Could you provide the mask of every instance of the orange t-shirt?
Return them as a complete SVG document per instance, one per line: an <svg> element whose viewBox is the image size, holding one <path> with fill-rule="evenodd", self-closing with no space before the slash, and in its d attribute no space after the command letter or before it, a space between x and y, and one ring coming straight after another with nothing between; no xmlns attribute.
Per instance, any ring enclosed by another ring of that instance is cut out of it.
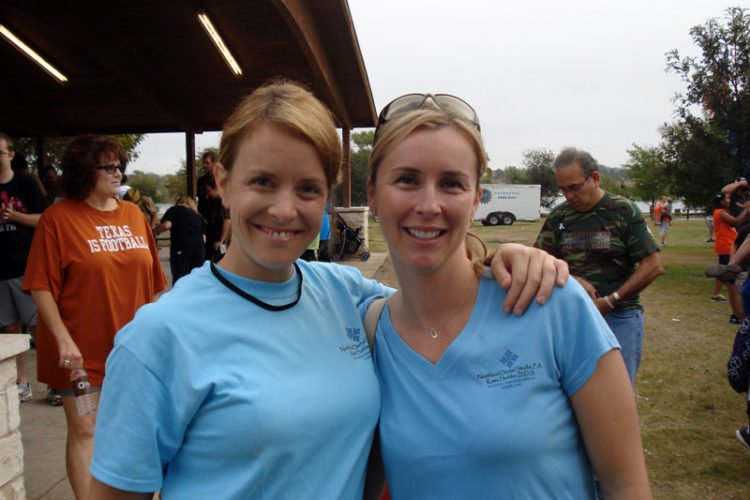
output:
<svg viewBox="0 0 750 500"><path fill-rule="evenodd" d="M660 218L660 217L665 205L664 203L660 202L658 202L655 207L653 213L654 217L654 221L658 226Z"/></svg>
<svg viewBox="0 0 750 500"><path fill-rule="evenodd" d="M718 255L729 255L731 251L731 248L737 235L735 228L721 219L720 214L724 209L715 209L713 213L715 238L714 243L714 252Z"/></svg>
<svg viewBox="0 0 750 500"><path fill-rule="evenodd" d="M134 203L118 200L118 208L113 211L100 211L77 199L66 199L48 208L42 215L36 229L29 256L22 287L24 291L37 290L50 291L57 304L62 320L83 356L84 368L88 373L92 386L102 386L105 361L112 348L115 333L133 318L138 308L152 301L156 293L164 289L166 284L153 235L143 214ZM38 318L37 339L37 364L38 380L54 388L70 389L70 371L59 367L59 353L57 343L40 314Z"/></svg>

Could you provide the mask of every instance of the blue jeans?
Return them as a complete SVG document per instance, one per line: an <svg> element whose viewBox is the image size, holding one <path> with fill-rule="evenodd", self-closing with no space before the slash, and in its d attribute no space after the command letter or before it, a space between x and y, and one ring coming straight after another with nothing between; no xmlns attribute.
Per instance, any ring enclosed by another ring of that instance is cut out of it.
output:
<svg viewBox="0 0 750 500"><path fill-rule="evenodd" d="M741 288L741 295L743 303L743 308L746 316L750 318L750 275L743 281Z"/></svg>
<svg viewBox="0 0 750 500"><path fill-rule="evenodd" d="M631 383L632 384L638 369L641 359L644 328L643 311L638 309L619 311L611 312L605 316L605 320L614 333L621 347L621 354L624 360Z"/></svg>

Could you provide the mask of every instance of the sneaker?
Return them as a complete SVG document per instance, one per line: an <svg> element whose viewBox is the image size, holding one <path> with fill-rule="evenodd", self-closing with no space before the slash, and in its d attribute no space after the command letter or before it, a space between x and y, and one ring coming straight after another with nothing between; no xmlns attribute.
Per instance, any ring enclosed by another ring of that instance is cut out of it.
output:
<svg viewBox="0 0 750 500"><path fill-rule="evenodd" d="M750 430L748 425L736 430L736 435L739 441L747 448L750 453Z"/></svg>
<svg viewBox="0 0 750 500"><path fill-rule="evenodd" d="M725 265L721 264L714 264L705 271L705 276L716 278L723 282L734 280L742 270L741 266L734 264L729 264Z"/></svg>
<svg viewBox="0 0 750 500"><path fill-rule="evenodd" d="M714 295L716 296L711 296L710 300L716 302L728 302L728 301L724 296L720 295Z"/></svg>
<svg viewBox="0 0 750 500"><path fill-rule="evenodd" d="M20 402L26 402L31 401L33 397L31 387L30 389L30 384L26 383L27 384L17 383L17 387L19 399Z"/></svg>
<svg viewBox="0 0 750 500"><path fill-rule="evenodd" d="M47 390L47 394L46 399L51 406L61 406L62 404L61 395L57 394L55 390L48 387Z"/></svg>
<svg viewBox="0 0 750 500"><path fill-rule="evenodd" d="M705 241L710 243L715 241L714 240L713 238L712 238L710 238Z"/></svg>
<svg viewBox="0 0 750 500"><path fill-rule="evenodd" d="M739 324L743 321L735 315L733 314L731 314L729 320L730 323L735 324Z"/></svg>

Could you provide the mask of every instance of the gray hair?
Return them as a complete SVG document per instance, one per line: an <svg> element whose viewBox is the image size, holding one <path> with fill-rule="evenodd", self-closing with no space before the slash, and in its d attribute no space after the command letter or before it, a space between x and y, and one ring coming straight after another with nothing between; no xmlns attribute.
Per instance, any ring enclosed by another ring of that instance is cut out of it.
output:
<svg viewBox="0 0 750 500"><path fill-rule="evenodd" d="M585 176L590 176L593 172L598 171L598 162L586 151L580 150L574 147L568 147L561 150L561 151L554 160L552 165L555 171L557 171L562 168L576 164L580 166Z"/></svg>

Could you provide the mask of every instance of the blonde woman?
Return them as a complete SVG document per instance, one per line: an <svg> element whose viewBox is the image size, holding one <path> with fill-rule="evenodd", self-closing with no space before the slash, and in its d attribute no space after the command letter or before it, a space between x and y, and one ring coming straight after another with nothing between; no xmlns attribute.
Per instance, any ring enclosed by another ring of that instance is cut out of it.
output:
<svg viewBox="0 0 750 500"><path fill-rule="evenodd" d="M204 261L206 223L202 216L198 213L195 201L187 196L181 196L173 207L169 208L163 216L159 225L154 228L154 233L159 234L165 231L170 230L170 265L173 286L182 277L188 274L193 269L202 265Z"/></svg>
<svg viewBox="0 0 750 500"><path fill-rule="evenodd" d="M298 260L320 231L324 209L340 170L341 149L332 114L310 92L293 82L281 81L263 85L242 101L225 124L214 174L223 204L231 213L232 242L223 258L196 269L152 306L141 309L134 320L117 335L103 390L96 438L92 471L94 478L90 498L151 498L152 491L161 490L162 498L224 498L263 499L300 498L356 500L362 498L366 464L380 408L380 395L358 308L369 297L392 294L391 289L365 278L351 267ZM554 273L556 262L532 249L515 249L518 267L528 270L535 295L543 266Z"/></svg>
<svg viewBox="0 0 750 500"><path fill-rule="evenodd" d="M573 280L552 295L543 309L533 304L521 318L504 314L493 307L506 296L485 267L484 244L468 232L481 196L479 181L487 163L475 110L461 99L451 95L410 94L394 100L381 113L371 156L368 195L371 210L377 215L401 288L388 301L376 331L373 355L381 391L380 441L389 488L394 499L517 498L596 498L594 472L607 499L644 499L651 498L631 386L616 339L580 285Z"/></svg>

